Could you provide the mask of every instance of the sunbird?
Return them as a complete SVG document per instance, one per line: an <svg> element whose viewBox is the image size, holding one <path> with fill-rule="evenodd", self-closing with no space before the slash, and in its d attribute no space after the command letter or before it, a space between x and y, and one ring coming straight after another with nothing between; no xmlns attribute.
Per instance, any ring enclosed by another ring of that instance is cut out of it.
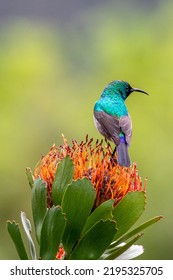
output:
<svg viewBox="0 0 173 280"><path fill-rule="evenodd" d="M101 134L107 139L111 141L116 145L113 154L113 156L116 150L117 154L117 161L120 166L130 167L131 163L130 158L128 152L128 148L130 144L131 140L132 132L132 123L130 115L129 115L127 107L125 103L126 98L134 91L143 93L148 95L148 93L138 88L131 87L129 83L125 81L121 80L115 80L108 84L103 91L99 100L95 102L94 111L94 122L96 127Z"/></svg>

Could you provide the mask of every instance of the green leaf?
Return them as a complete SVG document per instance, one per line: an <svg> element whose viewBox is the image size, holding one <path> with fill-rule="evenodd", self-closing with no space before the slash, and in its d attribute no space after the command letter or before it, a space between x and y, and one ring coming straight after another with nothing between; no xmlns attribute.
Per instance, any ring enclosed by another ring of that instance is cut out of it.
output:
<svg viewBox="0 0 173 280"><path fill-rule="evenodd" d="M116 232L116 225L115 221L107 220L106 221L100 220L100 221L96 223L93 227L89 229L86 233L81 239L72 252L71 256L70 257L71 260L97 260L103 253L111 242Z"/></svg>
<svg viewBox="0 0 173 280"><path fill-rule="evenodd" d="M29 184L31 188L32 189L34 182L34 181L31 169L30 168L26 168L26 173L28 180Z"/></svg>
<svg viewBox="0 0 173 280"><path fill-rule="evenodd" d="M139 218L142 214L144 210L145 206L145 193L142 191L134 191L136 192L131 192L127 193L125 197L120 201L114 209L113 211L113 215L115 220L117 224L118 230L115 236L114 240L116 240L129 230L129 229Z"/></svg>
<svg viewBox="0 0 173 280"><path fill-rule="evenodd" d="M43 222L47 209L47 199L46 184L44 181L39 178L37 178L34 182L34 184L32 190L32 210L34 223L36 235L38 243L40 243L40 238L41 230Z"/></svg>
<svg viewBox="0 0 173 280"><path fill-rule="evenodd" d="M70 184L73 178L74 171L74 167L73 162L70 158L69 156L66 156L59 164L56 171L54 180L52 188L52 197L54 205L61 205L62 198L68 185Z"/></svg>
<svg viewBox="0 0 173 280"><path fill-rule="evenodd" d="M87 231L95 224L100 220L109 220L107 219L113 220L112 209L113 211L113 205L115 201L116 200L110 199L103 203L94 210L88 218L82 232L82 236Z"/></svg>
<svg viewBox="0 0 173 280"><path fill-rule="evenodd" d="M124 235L119 239L111 245L110 246L109 248L111 248L118 245L123 242L124 242L140 232L150 226L158 221L164 217L162 216L157 216L145 222L128 233Z"/></svg>
<svg viewBox="0 0 173 280"><path fill-rule="evenodd" d="M136 236L130 241L123 246L116 248L118 247L115 247L115 251L111 250L111 251L110 255L109 252L108 254L109 250L105 252L105 257L106 255L105 259L104 257L100 259L110 260L114 260L115 259L131 247L143 234L144 233L140 234Z"/></svg>
<svg viewBox="0 0 173 280"><path fill-rule="evenodd" d="M62 203L63 212L66 214L67 222L65 230L63 237L63 243L65 250L68 256L74 245L79 238L82 230L88 217L91 212L94 202L96 194L96 193L91 183L88 179L84 178L76 181L73 181L68 187L63 198Z"/></svg>
<svg viewBox="0 0 173 280"><path fill-rule="evenodd" d="M64 230L66 222L66 220L61 208L58 206L48 209L48 210L44 220L41 232L40 251L40 255L41 259L48 260L54 260L58 251L58 247L62 239L62 237Z"/></svg>
<svg viewBox="0 0 173 280"><path fill-rule="evenodd" d="M21 212L21 219L23 226L24 229L28 240L30 252L32 260L36 260L37 259L36 255L36 251L34 243L31 236L31 225L29 219L26 218L26 214L23 212Z"/></svg>
<svg viewBox="0 0 173 280"><path fill-rule="evenodd" d="M28 256L25 249L23 241L21 235L19 227L19 226L14 220L13 222L7 221L7 228L10 235L14 243L19 256L21 260L28 260Z"/></svg>

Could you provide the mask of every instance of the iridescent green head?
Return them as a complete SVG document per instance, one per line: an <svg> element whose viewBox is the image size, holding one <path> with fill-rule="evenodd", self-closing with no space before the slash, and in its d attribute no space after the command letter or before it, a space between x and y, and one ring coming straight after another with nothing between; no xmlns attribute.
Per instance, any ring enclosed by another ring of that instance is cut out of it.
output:
<svg viewBox="0 0 173 280"><path fill-rule="evenodd" d="M121 95L124 100L133 92L135 91L145 93L143 94L148 94L148 93L140 89L131 87L130 84L125 81L119 80L115 80L108 84L108 86L104 89L103 94L104 95Z"/></svg>

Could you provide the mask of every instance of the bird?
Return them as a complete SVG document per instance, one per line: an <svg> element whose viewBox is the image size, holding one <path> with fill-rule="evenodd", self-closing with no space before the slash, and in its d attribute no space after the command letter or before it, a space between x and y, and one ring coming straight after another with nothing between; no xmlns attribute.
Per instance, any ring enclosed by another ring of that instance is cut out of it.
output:
<svg viewBox="0 0 173 280"><path fill-rule="evenodd" d="M99 100L95 102L94 109L94 122L97 129L105 138L111 141L116 145L112 155L113 157L115 152L117 153L117 163L121 166L130 167L131 163L130 158L128 152L128 148L130 144L132 135L132 123L131 118L129 114L128 109L125 103L126 98L133 92L140 92L148 95L147 92L138 88L133 87L132 88L128 82L121 80L114 80L107 85L104 89Z"/></svg>

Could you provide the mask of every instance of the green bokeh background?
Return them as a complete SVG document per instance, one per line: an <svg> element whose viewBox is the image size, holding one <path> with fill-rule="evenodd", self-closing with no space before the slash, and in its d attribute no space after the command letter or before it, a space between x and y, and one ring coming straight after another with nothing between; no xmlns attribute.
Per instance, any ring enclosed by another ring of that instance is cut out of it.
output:
<svg viewBox="0 0 173 280"><path fill-rule="evenodd" d="M173 160L172 156L173 116L173 38L172 30L173 22L172 12L173 5L167 1L153 1L153 5L142 5L142 1L134 1L105 1L106 4L88 5L87 9L83 9L70 21L65 24L59 24L54 20L34 17L30 18L25 16L9 17L0 25L0 128L1 132L0 141L1 148L0 161L0 179L1 183L0 198L0 259L17 259L18 257L13 244L6 230L6 219L20 221L20 210L24 211L31 219L31 195L25 172L25 167L29 166L33 169L40 157L47 152L54 142L58 145L62 143L62 132L70 143L72 138L83 140L86 134L96 139L101 137L94 127L93 118L93 105L100 95L104 87L112 80L119 79L127 80L132 86L140 88L150 93L150 97L137 93L133 93L126 102L133 121L133 136L131 146L129 150L132 160L137 162L139 172L142 178L148 177L146 210L139 223L156 215L163 215L164 219L147 230L138 244L143 244L146 252L137 259L173 259L173 195L172 176ZM66 16L70 15L69 9Z"/></svg>

